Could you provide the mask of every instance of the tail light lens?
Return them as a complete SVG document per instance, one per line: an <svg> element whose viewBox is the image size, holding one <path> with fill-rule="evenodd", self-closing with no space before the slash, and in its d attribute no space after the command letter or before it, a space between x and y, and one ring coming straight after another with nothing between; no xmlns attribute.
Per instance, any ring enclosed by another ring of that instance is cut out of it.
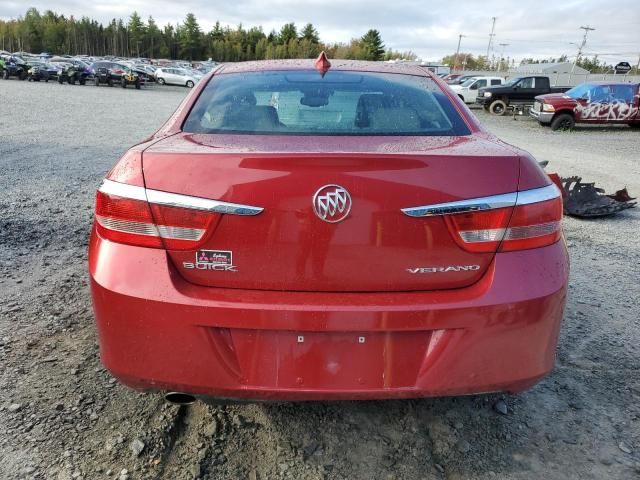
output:
<svg viewBox="0 0 640 480"><path fill-rule="evenodd" d="M96 194L96 228L101 237L119 243L154 248L165 248L171 250L188 250L196 248L206 240L207 235L214 227L220 215L216 213L150 203L146 202L144 188L120 184L125 187L120 187L119 195L112 193L114 189L102 188Z"/></svg>
<svg viewBox="0 0 640 480"><path fill-rule="evenodd" d="M550 185L542 188L517 193L515 206L450 215L446 217L447 224L457 242L463 249L473 252L501 252L530 249L551 245L561 238L561 222L563 210L562 199L559 191L555 185Z"/></svg>

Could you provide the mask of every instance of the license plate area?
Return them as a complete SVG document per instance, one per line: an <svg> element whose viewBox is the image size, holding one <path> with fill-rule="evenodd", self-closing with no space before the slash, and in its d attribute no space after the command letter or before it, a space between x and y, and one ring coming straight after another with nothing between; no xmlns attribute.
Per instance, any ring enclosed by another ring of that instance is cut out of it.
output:
<svg viewBox="0 0 640 480"><path fill-rule="evenodd" d="M233 349L237 359L242 383L259 388L279 388L333 390L350 390L409 387L414 386L428 349L431 336L430 331L404 332L299 332L233 329L231 333Z"/></svg>

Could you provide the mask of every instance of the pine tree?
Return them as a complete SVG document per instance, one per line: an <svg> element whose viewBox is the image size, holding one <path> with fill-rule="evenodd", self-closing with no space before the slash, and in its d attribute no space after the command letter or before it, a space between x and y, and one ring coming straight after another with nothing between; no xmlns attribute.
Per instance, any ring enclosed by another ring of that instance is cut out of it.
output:
<svg viewBox="0 0 640 480"><path fill-rule="evenodd" d="M295 23L286 23L281 29L278 35L278 43L282 45L287 45L291 39L297 39L297 31Z"/></svg>
<svg viewBox="0 0 640 480"><path fill-rule="evenodd" d="M147 23L147 27L145 37L145 55L147 55L151 58L156 58L156 53L159 49L161 42L161 33L155 21L152 16L149 16Z"/></svg>
<svg viewBox="0 0 640 480"><path fill-rule="evenodd" d="M194 14L189 12L186 17L183 25L179 27L178 36L178 40L180 47L180 54L184 57L192 60L195 58L199 58L201 54L202 38L202 33Z"/></svg>
<svg viewBox="0 0 640 480"><path fill-rule="evenodd" d="M130 52L135 53L136 56L140 56L140 45L143 39L145 32L145 27L140 17L135 10L131 15L127 27L129 44L129 48Z"/></svg>
<svg viewBox="0 0 640 480"><path fill-rule="evenodd" d="M310 23L307 23L304 27L301 32L300 40L306 40L313 44L319 44L320 41L318 33L314 26Z"/></svg>
<svg viewBox="0 0 640 480"><path fill-rule="evenodd" d="M385 51L383 43L379 31L374 29L370 29L361 39L361 43L366 53L367 60L383 60Z"/></svg>

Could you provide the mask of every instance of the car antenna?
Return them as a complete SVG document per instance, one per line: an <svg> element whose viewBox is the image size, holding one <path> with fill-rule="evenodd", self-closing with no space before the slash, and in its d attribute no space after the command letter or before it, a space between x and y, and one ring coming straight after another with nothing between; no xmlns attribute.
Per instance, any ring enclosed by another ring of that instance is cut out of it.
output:
<svg viewBox="0 0 640 480"><path fill-rule="evenodd" d="M323 77L330 68L331 64L328 59L324 51L322 51L317 58L314 63L316 69L320 72L322 77Z"/></svg>

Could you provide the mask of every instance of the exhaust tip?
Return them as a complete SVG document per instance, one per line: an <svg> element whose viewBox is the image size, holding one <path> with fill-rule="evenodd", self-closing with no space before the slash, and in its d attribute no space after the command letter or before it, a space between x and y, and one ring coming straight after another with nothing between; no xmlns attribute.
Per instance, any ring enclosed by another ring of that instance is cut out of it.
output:
<svg viewBox="0 0 640 480"><path fill-rule="evenodd" d="M168 392L164 397L167 402L176 405L181 405L181 406L193 404L196 400L194 396L186 393L178 392Z"/></svg>

